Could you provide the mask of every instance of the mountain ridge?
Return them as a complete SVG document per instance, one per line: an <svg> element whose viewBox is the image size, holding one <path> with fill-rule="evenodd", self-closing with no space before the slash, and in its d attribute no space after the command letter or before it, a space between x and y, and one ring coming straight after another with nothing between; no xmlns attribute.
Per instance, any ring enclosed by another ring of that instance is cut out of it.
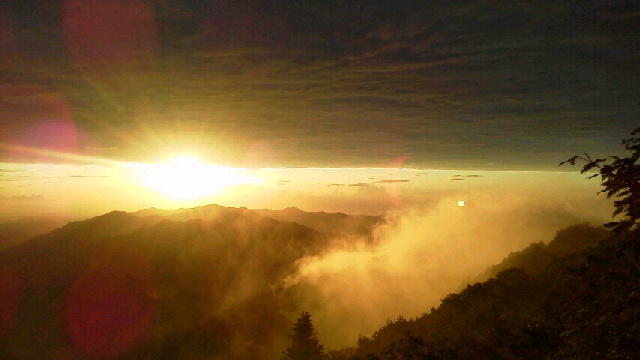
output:
<svg viewBox="0 0 640 360"><path fill-rule="evenodd" d="M107 325L114 317L127 324L123 331L144 331L136 326L137 320L114 316L111 304L125 301L146 310L141 321L146 324L143 335L135 342L121 344L112 342L122 338L115 326L104 340L113 349L121 348L129 354L143 353L154 358L171 354L186 356L193 351L222 352L223 357L270 359L280 350L272 345L286 340L286 328L290 321L287 311L298 294L279 285L297 269L296 261L304 257L319 255L333 246L332 237L295 222L278 221L245 208L228 208L216 205L203 208L162 211L155 208L133 213L114 211L82 221L71 222L46 234L40 235L0 252L0 277L7 276L19 284L18 307L7 312L13 323L0 338L0 355L4 358L28 359L35 358L53 358L47 352L55 348L72 357L84 352L85 356L94 357L100 354L85 353L96 348L96 340L85 336L91 318L96 316ZM78 306L70 309L68 304L79 304L89 300L96 309L84 314ZM185 336L196 339L198 343L174 344L172 339ZM31 347L24 341L34 337L46 339ZM0 293L0 315L6 299ZM68 314L73 314L74 324L68 324ZM92 298L90 293L103 294ZM44 315L40 309L49 309ZM259 337L250 334L261 332Z"/></svg>

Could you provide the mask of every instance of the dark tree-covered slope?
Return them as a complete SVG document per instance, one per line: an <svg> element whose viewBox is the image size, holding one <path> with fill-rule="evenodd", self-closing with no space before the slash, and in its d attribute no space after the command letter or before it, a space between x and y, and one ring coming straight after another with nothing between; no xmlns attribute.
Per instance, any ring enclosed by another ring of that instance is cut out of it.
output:
<svg viewBox="0 0 640 360"><path fill-rule="evenodd" d="M500 270L495 278L469 286L459 293L447 296L439 307L420 317L409 320L402 318L389 322L369 337L362 337L355 348L334 353L335 359L595 359L633 359L640 351L640 239L638 234L628 234L623 237L610 237L595 246L580 250L584 243L591 244L602 236L596 229L588 230L588 238L581 237L578 226L559 232L555 240L548 245L535 245L517 255L512 254L504 263L521 264L525 267Z"/></svg>
<svg viewBox="0 0 640 360"><path fill-rule="evenodd" d="M613 199L617 221L604 225L613 229L614 235L606 237L602 231L585 226L575 226L560 232L549 245L537 243L518 253L512 254L500 264L488 270L484 277L495 276L487 281L468 286L459 293L446 296L439 307L416 319L390 321L370 337L362 337L355 348L333 353L334 358L379 360L402 359L636 359L640 353L640 185L640 128L633 130L631 137L621 141L628 156L614 156L593 159L588 154L573 157L564 162L574 166L578 160L586 163L580 172L590 174L587 178L599 178L603 187L602 193Z"/></svg>
<svg viewBox="0 0 640 360"><path fill-rule="evenodd" d="M596 246L604 239L610 236L610 232L600 227L594 227L587 224L577 224L568 227L557 232L553 240L547 244L540 242L532 243L523 250L511 253L501 262L488 268L485 272L477 277L473 283L490 279L496 276L499 272L513 268L521 268L530 274L539 273L545 270L549 264L569 254Z"/></svg>

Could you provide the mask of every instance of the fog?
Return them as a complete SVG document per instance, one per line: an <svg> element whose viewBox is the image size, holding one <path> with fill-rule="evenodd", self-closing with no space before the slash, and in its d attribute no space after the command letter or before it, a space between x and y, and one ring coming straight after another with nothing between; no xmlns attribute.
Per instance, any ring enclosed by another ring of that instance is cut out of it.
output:
<svg viewBox="0 0 640 360"><path fill-rule="evenodd" d="M76 271L93 262L84 250L87 238L93 251L99 253L103 247L132 247L143 253L149 253L156 263L157 296L161 304L159 318L167 320L151 331L155 343L146 344L146 351L162 353L162 342L174 344L171 336L202 335L203 342L212 341L220 359L239 358L269 359L278 357L290 342L289 333L301 311L310 311L321 342L330 350L355 345L359 335L369 336L386 322L399 316L416 317L437 306L444 297L463 288L469 281L514 251L519 251L532 242L550 242L557 231L573 224L588 222L596 226L610 220L611 201L598 194L598 182L584 180L581 175L562 173L494 173L490 174L435 172L418 176L417 171L406 171L392 178L386 171L365 183L360 183L362 175L342 185L327 186L328 179L320 183L304 182L245 188L246 201L237 203L170 210L149 209L132 213L114 212L75 224L49 236L48 264L41 266L37 244L17 253L8 264L31 270L33 283L49 286L38 278L70 266L67 259L77 257ZM313 211L379 214L384 209L386 222L377 217L350 217L344 214L307 213ZM246 209L263 207L278 208L272 200L300 208L274 212ZM56 319L41 317L42 329L56 328ZM50 343L33 350L45 352L58 345ZM23 261L20 254L32 254L30 262ZM173 350L188 353L190 344ZM67 286L72 286L74 275L69 272ZM18 340L13 348L21 351L22 342ZM290 191L290 196L277 197L283 191ZM261 189L263 197L251 197Z"/></svg>
<svg viewBox="0 0 640 360"><path fill-rule="evenodd" d="M346 247L337 247L321 255L302 258L297 262L298 272L285 280L285 286L301 295L300 308L311 312L321 340L331 349L354 345L359 335L369 336L387 320L401 316L416 317L438 305L441 299L465 285L469 278L477 275L491 265L496 264L511 252L520 250L532 242L552 240L557 231L571 224L588 221L597 226L606 220L607 208L597 198L586 195L568 202L561 191L546 192L542 189L537 192L523 192L521 188L506 192L502 189L475 193L466 197L464 207L458 206L459 195L445 196L427 206L414 206L393 212L389 216L390 221L375 230L375 244L366 245L365 241Z"/></svg>

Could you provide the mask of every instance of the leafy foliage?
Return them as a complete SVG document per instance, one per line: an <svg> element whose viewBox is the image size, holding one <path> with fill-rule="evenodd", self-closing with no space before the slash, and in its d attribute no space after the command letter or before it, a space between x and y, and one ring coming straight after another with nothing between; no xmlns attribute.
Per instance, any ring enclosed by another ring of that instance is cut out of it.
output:
<svg viewBox="0 0 640 360"><path fill-rule="evenodd" d="M612 156L593 159L587 153L582 156L574 156L567 160L560 163L560 165L567 164L575 165L578 160L586 163L580 172L584 174L597 168L597 172L587 178L600 177L604 189L600 192L606 194L610 198L616 198L614 202L615 210L613 216L622 215L622 220L604 225L611 228L617 233L628 231L636 231L640 229L640 165L638 161L640 157L640 127L631 132L631 137L621 140L625 150L632 153L626 157Z"/></svg>
<svg viewBox="0 0 640 360"><path fill-rule="evenodd" d="M283 352L283 360L321 360L325 358L324 349L323 345L319 341L316 335L316 332L311 320L311 315L307 312L302 312L295 325L291 337L292 341L292 345Z"/></svg>

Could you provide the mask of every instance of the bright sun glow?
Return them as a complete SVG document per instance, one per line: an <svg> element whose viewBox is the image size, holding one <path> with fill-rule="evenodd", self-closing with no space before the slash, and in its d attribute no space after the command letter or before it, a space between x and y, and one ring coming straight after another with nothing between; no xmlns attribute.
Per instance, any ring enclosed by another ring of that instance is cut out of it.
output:
<svg viewBox="0 0 640 360"><path fill-rule="evenodd" d="M463 200L459 200L458 199L457 204L460 207L464 207L465 205L465 201Z"/></svg>
<svg viewBox="0 0 640 360"><path fill-rule="evenodd" d="M189 156L182 156L160 164L148 165L143 165L139 167L142 177L141 182L168 197L175 199L186 200L199 198L220 193L226 187L242 184L262 182L258 179L241 174L235 169L230 167L208 164Z"/></svg>

